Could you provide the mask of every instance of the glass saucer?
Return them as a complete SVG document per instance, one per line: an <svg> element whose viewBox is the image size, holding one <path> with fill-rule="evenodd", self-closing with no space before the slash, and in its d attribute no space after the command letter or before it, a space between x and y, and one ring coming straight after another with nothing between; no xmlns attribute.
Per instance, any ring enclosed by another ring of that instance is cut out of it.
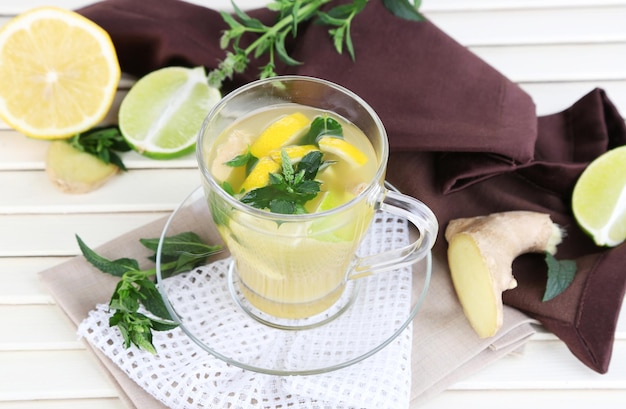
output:
<svg viewBox="0 0 626 409"><path fill-rule="evenodd" d="M249 313L236 293L237 283L232 273L230 256L227 249L207 260L207 265L167 278L162 276L160 267L161 249L159 244L156 257L157 285L169 311L184 333L201 348L221 360L231 365L256 372L282 376L319 374L344 368L368 358L387 346L405 331L411 332L409 326L424 300L430 280L432 264L431 254L412 266L353 280L351 300L315 325L294 327L269 324ZM187 231L193 231L209 244L223 244L211 217L202 188L198 188L179 205L166 222L160 239ZM381 235L375 236L375 221L364 242L375 247ZM380 212L375 220L386 224L391 216ZM384 231L399 230L396 226L386 226ZM408 233L407 223L400 219L402 226ZM389 236L380 239L389 241Z"/></svg>

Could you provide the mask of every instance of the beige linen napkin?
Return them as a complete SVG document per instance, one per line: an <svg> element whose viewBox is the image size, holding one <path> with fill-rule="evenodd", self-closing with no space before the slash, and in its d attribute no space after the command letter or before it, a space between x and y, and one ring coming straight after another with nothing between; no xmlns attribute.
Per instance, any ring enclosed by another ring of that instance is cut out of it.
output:
<svg viewBox="0 0 626 409"><path fill-rule="evenodd" d="M523 314L506 306L504 325L496 337L481 340L476 336L464 317L451 284L446 263L441 260L434 260L432 277L427 296L413 323L411 408L416 407L458 381L464 379L499 358L520 348L534 332L529 318ZM58 304L77 327L97 304L108 303L116 282L116 278L100 272L87 263L83 257L79 256L40 273L40 277L47 286ZM97 252L109 258L131 257L149 264L147 257L150 252L139 243L139 238L156 237L160 235L166 219L164 218L129 232L97 248ZM155 399L134 382L103 354L89 347L95 354L118 388L122 399L131 407L146 409L165 408L163 404ZM179 231L194 230L197 226L192 215L178 219L171 228ZM204 237L214 243L221 242L218 236Z"/></svg>

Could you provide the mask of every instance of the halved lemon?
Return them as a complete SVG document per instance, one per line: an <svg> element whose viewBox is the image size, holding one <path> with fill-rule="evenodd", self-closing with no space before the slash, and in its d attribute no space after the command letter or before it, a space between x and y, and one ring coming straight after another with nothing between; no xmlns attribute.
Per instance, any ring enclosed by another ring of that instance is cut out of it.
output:
<svg viewBox="0 0 626 409"><path fill-rule="evenodd" d="M118 86L121 73L115 49L108 34L99 26L75 12L53 7L39 7L16 16L0 29L0 118L15 130L33 138L46 139L66 138L89 129L98 124L109 111Z"/></svg>
<svg viewBox="0 0 626 409"><path fill-rule="evenodd" d="M572 207L574 215L581 228L589 234L598 246L615 246L626 240L626 145L609 151L594 159L581 175L574 188L572 199Z"/></svg>
<svg viewBox="0 0 626 409"><path fill-rule="evenodd" d="M296 112L291 114L283 116L272 123L263 131L259 137L250 148L251 154L258 158L265 157L272 151L280 149L281 147L294 144L301 135L302 131L309 125L310 121L305 115L299 112Z"/></svg>

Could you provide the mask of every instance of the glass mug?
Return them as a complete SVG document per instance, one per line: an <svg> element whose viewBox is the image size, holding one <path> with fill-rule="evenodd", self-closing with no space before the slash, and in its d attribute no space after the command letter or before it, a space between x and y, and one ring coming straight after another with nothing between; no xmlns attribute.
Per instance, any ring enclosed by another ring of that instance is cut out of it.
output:
<svg viewBox="0 0 626 409"><path fill-rule="evenodd" d="M230 268L232 293L242 308L255 319L272 326L283 328L300 328L319 325L335 317L349 307L358 292L358 278L411 265L429 254L437 235L438 224L435 216L427 206L418 200L388 188L384 181L389 149L386 132L380 119L371 107L354 93L336 84L317 78L298 76L284 76L256 81L242 87L225 96L209 113L200 130L196 153L206 199L214 222L233 260ZM295 104L302 108L311 107L332 113L348 121L365 134L372 146L374 159L373 176L360 187L358 194L346 203L326 211L298 214L280 214L246 205L231 195L213 173L221 135L236 129L241 120L256 112L285 106ZM407 246L371 255L361 256L356 253L377 211L387 212L407 219L417 229L418 238Z"/></svg>

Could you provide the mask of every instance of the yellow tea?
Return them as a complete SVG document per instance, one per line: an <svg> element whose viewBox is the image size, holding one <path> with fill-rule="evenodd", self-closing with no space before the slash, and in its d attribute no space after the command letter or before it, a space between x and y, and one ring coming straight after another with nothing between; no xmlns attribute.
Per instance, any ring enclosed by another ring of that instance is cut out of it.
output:
<svg viewBox="0 0 626 409"><path fill-rule="evenodd" d="M365 195L359 196L360 192L371 184L379 166L379 160L368 138L358 127L334 113L292 103L284 103L257 110L237 120L218 136L207 159L213 177L232 196L262 212L285 214L284 219L266 218L238 210L209 194L209 204L218 229L236 262L236 268L246 299L258 309L277 317L298 318L311 316L327 309L340 297L357 248L372 219L374 208ZM326 217L290 219L291 214L306 214L328 212ZM352 205L343 209L342 205L352 201Z"/></svg>

